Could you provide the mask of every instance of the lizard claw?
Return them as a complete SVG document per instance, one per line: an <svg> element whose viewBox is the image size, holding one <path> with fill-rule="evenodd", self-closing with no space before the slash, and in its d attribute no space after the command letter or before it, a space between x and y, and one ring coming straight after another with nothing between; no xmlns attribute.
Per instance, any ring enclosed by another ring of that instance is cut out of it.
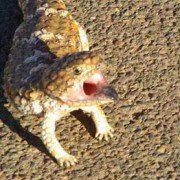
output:
<svg viewBox="0 0 180 180"><path fill-rule="evenodd" d="M106 139L104 140L108 141L110 136L111 139L113 136L113 134L112 134L114 131L112 127L111 128L108 124L102 128L100 128L98 129L96 134L95 137L99 139L101 141L102 139Z"/></svg>
<svg viewBox="0 0 180 180"><path fill-rule="evenodd" d="M65 164L66 167L70 167L71 165L75 165L76 162L77 164L77 159L73 156L68 154L64 156L59 159L58 158L58 163L60 166L64 166Z"/></svg>

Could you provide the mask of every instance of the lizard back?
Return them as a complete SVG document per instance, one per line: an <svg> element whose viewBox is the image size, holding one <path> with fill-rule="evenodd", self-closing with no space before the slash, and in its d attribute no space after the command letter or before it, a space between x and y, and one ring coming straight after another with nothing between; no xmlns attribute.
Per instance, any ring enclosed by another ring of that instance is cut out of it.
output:
<svg viewBox="0 0 180 180"><path fill-rule="evenodd" d="M73 53L85 50L88 50L88 43L86 38L85 33L76 21L75 21L67 10L65 4L60 0L33 0L29 1L20 1L19 3L21 7L24 14L24 21L18 28L15 33L13 43L7 64L5 70L5 76L4 80L5 84L5 93L8 98L11 102L15 102L15 98L20 95L21 97L21 92L27 90L31 91L35 88L34 84L41 84L39 82L44 71L50 67L54 62L63 58L63 57Z"/></svg>

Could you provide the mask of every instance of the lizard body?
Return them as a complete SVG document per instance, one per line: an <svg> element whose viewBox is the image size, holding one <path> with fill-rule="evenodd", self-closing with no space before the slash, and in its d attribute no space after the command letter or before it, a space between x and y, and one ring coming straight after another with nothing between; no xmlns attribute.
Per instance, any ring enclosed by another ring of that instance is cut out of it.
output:
<svg viewBox="0 0 180 180"><path fill-rule="evenodd" d="M55 132L55 123L72 111L80 109L86 112L91 113L97 129L96 136L99 140L103 139L108 140L108 137L112 137L113 130L107 122L105 115L100 106L114 101L117 97L116 91L108 85L107 81L101 71L101 59L97 53L89 51L88 41L85 32L81 26L75 21L67 10L65 4L60 0L19 0L20 6L24 14L24 21L16 31L8 61L5 68L4 87L5 94L10 104L9 109L13 115L25 116L32 115L43 116L42 129L42 140L51 154L53 155L59 164L68 166L73 165L77 162L76 158L65 151L56 139Z"/></svg>

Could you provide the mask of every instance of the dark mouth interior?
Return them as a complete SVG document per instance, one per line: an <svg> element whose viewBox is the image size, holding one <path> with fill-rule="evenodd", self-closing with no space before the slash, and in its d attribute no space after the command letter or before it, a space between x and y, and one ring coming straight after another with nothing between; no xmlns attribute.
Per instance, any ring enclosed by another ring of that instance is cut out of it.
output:
<svg viewBox="0 0 180 180"><path fill-rule="evenodd" d="M89 96L90 95L94 94L97 90L97 85L92 83L88 83L84 82L83 87L84 93Z"/></svg>

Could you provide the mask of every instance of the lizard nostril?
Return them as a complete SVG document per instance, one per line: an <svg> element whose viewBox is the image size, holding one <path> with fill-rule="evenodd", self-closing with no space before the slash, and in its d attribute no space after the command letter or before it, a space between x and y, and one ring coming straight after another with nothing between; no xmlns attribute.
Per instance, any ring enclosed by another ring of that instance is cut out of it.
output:
<svg viewBox="0 0 180 180"><path fill-rule="evenodd" d="M86 95L90 95L94 94L97 90L97 88L96 84L88 83L84 82L83 87L83 89Z"/></svg>

